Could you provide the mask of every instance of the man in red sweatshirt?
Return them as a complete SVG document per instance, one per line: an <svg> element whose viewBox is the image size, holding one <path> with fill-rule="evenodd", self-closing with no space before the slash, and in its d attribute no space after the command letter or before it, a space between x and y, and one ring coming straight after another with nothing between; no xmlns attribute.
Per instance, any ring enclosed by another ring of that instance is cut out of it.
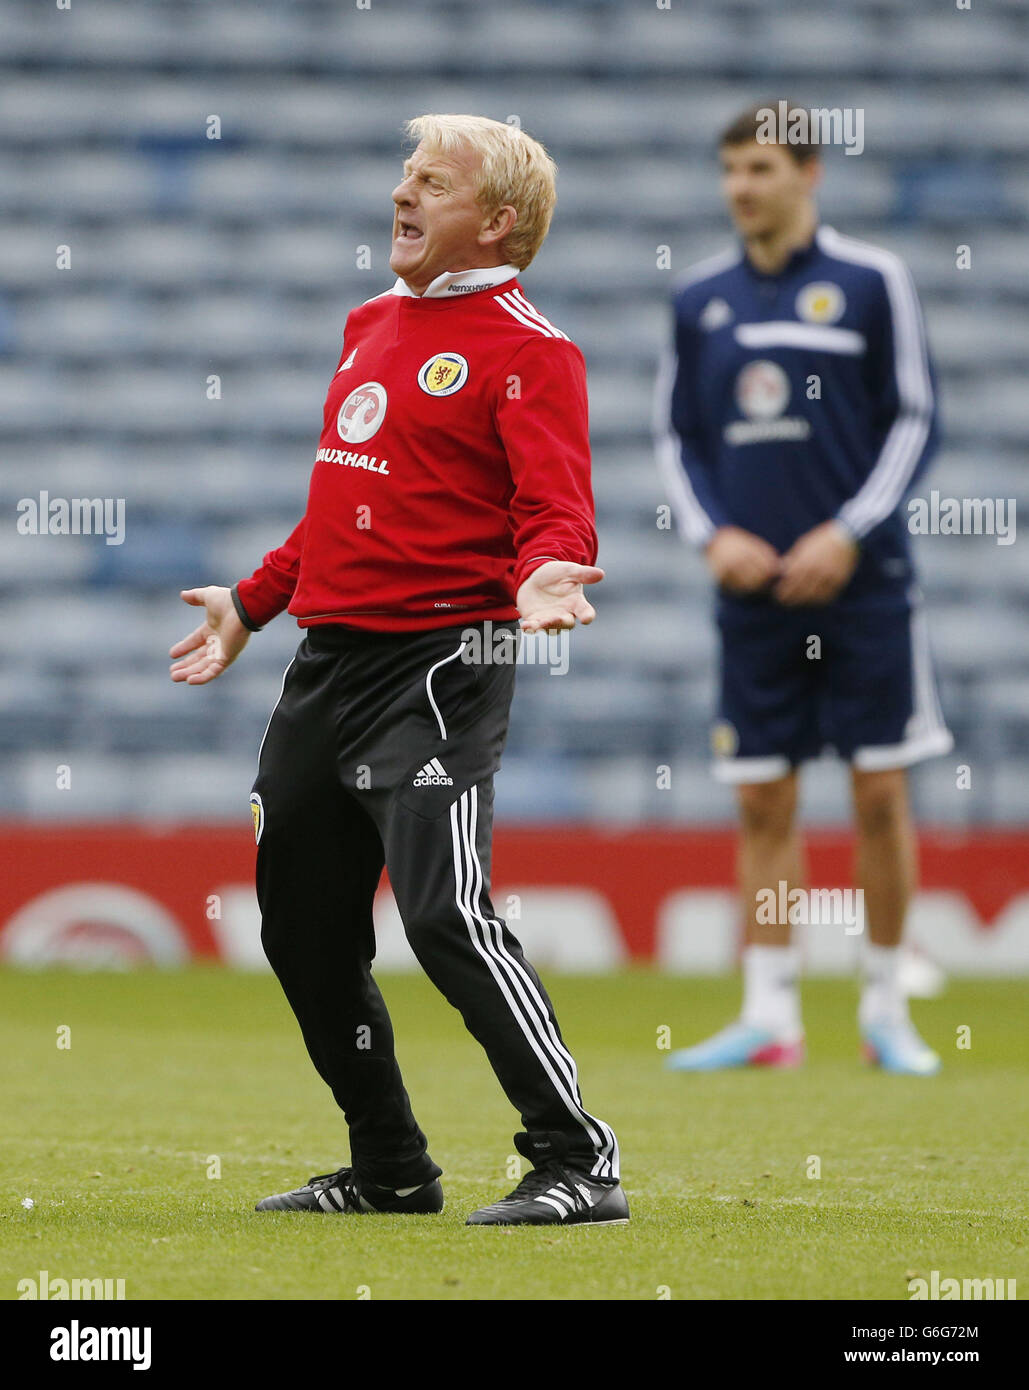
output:
<svg viewBox="0 0 1029 1390"><path fill-rule="evenodd" d="M519 631L563 630L595 617L582 586L599 581L590 476L585 367L580 350L528 301L517 279L546 238L555 199L553 163L542 146L516 128L480 117L435 115L407 123L416 146L393 193L392 289L360 305L347 318L339 362L328 391L305 515L288 539L233 589L212 586L182 592L185 602L205 609L205 622L171 649L173 680L199 685L219 676L261 627L285 609L306 630L263 738L252 799L263 946L297 1017L311 1058L347 1118L351 1163L259 1203L257 1210L432 1213L443 1209L440 1174L413 1114L395 1057L390 1018L373 976L372 900L385 864L414 955L481 1044L525 1127L514 1144L533 1166L510 1195L471 1214L467 1224L621 1223L628 1219L615 1134L583 1107L576 1070L541 981L489 899L493 784L506 734Z"/></svg>

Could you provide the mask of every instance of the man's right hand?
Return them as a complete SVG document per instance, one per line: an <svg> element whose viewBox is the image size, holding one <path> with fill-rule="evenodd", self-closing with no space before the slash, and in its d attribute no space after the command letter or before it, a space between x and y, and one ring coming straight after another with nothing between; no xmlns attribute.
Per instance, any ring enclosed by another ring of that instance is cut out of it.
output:
<svg viewBox="0 0 1029 1390"><path fill-rule="evenodd" d="M752 593L767 587L779 574L781 559L774 547L760 537L736 526L723 526L718 529L706 547L707 563L718 584L727 590L737 593Z"/></svg>
<svg viewBox="0 0 1029 1390"><path fill-rule="evenodd" d="M251 633L239 619L229 588L209 586L181 592L182 599L190 605L205 608L206 621L170 649L169 656L180 659L169 668L172 681L199 685L215 679L240 654Z"/></svg>

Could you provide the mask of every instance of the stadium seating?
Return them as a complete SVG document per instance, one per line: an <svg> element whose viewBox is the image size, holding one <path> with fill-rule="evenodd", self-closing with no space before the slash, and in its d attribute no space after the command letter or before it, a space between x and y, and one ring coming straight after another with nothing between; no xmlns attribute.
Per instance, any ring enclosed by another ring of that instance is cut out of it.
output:
<svg viewBox="0 0 1029 1390"><path fill-rule="evenodd" d="M762 96L866 110L864 155L830 155L821 203L826 222L904 255L920 289L939 373L947 440L928 483L951 495L1004 496L1029 506L1023 449L1029 423L1024 74L1029 15L1020 0L993 5L991 14L941 13L936 0L799 0L785 8L750 0L662 11L601 0L484 5L468 0L395 0L363 11L318 0L223 6L187 0L128 6L105 0L45 14L36 0L0 0L0 184L0 412L3 512L38 494L126 498L126 539L0 537L0 595L5 609L8 668L0 680L0 814L55 819L67 811L52 770L68 762L89 795L75 798L77 816L244 817L257 745L298 633L285 617L252 640L239 669L202 691L167 681L165 650L194 623L177 590L247 574L301 515L324 392L349 306L387 287L389 196L400 172L400 121L425 109L473 110L520 122L549 145L562 170L552 238L524 279L528 293L581 344L588 360L603 583L594 627L574 634L569 675L524 668L497 805L501 816L701 822L730 814L731 794L706 780L707 737L714 683L709 584L700 559L656 523L663 496L649 441L655 362L665 346L672 276L729 241L711 142L729 115ZM916 773L918 805L937 820L1003 822L1029 819L1029 645L1023 624L1029 577L1025 546L997 546L993 537L932 537L918 540L943 704L976 782L966 799L946 795L954 770L946 759ZM809 820L837 820L846 810L843 771L827 762L812 771L804 802ZM956 269L958 245L972 246L972 269ZM672 768L671 787L657 788L657 766ZM71 247L71 268L57 269L58 246Z"/></svg>

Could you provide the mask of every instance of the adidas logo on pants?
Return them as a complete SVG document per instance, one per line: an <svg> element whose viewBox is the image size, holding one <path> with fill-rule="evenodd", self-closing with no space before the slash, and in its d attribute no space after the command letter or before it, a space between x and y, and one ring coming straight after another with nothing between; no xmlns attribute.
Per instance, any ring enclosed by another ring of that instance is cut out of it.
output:
<svg viewBox="0 0 1029 1390"><path fill-rule="evenodd" d="M446 772L438 758L432 758L421 770L412 782L415 787L424 786L453 785L453 779Z"/></svg>

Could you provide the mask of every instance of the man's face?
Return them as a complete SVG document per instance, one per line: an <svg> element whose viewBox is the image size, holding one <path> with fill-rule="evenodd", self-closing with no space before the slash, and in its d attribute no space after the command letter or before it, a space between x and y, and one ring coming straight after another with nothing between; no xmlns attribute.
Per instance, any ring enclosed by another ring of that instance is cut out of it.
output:
<svg viewBox="0 0 1029 1390"><path fill-rule="evenodd" d="M760 143L756 141L744 145L724 146L721 151L723 173L722 187L736 229L744 239L767 237L793 222L804 200L811 195L819 176L819 161L813 158L804 164L798 163L787 149L774 143Z"/></svg>
<svg viewBox="0 0 1029 1390"><path fill-rule="evenodd" d="M421 293L439 274L500 263L499 242L480 239L490 219L485 216L476 199L475 184L482 157L465 146L450 154L430 153L420 144L405 163L403 180L391 193L395 206L390 267L416 293Z"/></svg>

